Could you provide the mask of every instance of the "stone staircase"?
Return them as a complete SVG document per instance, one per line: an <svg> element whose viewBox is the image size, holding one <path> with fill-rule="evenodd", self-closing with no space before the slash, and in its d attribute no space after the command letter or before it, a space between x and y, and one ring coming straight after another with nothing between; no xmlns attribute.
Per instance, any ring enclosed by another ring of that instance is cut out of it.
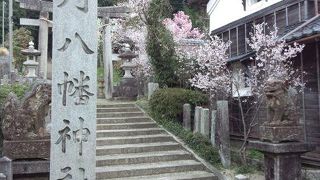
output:
<svg viewBox="0 0 320 180"><path fill-rule="evenodd" d="M138 180L168 179L173 180L187 180L191 179L204 180L214 180L218 179L214 174L199 161L186 149L169 134L163 129L158 126L153 120L148 117L133 103L122 103L110 102L105 104L99 103L97 109L97 136L96 179L115 179Z"/></svg>

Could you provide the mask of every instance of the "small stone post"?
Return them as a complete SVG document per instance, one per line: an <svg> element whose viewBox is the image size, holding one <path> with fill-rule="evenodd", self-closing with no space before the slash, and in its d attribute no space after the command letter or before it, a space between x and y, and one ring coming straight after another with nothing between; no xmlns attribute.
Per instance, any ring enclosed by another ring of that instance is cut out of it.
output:
<svg viewBox="0 0 320 180"><path fill-rule="evenodd" d="M189 104L184 104L183 107L183 127L188 130L191 130L191 105Z"/></svg>
<svg viewBox="0 0 320 180"><path fill-rule="evenodd" d="M12 164L12 160L4 156L5 157L0 158L0 173L1 173L5 176L4 180L11 180L13 179ZM0 176L0 180L2 180L1 178Z"/></svg>
<svg viewBox="0 0 320 180"><path fill-rule="evenodd" d="M229 116L228 105L228 101L217 101L217 120L219 124L219 141L220 143L219 148L219 152L221 160L222 163L225 168L230 168L231 163L230 146L230 142L229 123Z"/></svg>
<svg viewBox="0 0 320 180"><path fill-rule="evenodd" d="M198 106L195 107L194 123L194 128L193 132L196 133L200 132L200 123L201 113L202 107Z"/></svg>
<svg viewBox="0 0 320 180"><path fill-rule="evenodd" d="M150 100L152 95L153 95L155 91L159 89L159 84L158 83L154 83L150 82L149 84L148 82L148 100Z"/></svg>
<svg viewBox="0 0 320 180"><path fill-rule="evenodd" d="M215 110L212 111L211 127L211 142L213 146L216 146L215 136L216 128L216 117L217 111Z"/></svg>
<svg viewBox="0 0 320 180"><path fill-rule="evenodd" d="M209 138L210 129L209 118L209 109L205 108L204 107L201 111L201 116L200 131L202 135Z"/></svg>

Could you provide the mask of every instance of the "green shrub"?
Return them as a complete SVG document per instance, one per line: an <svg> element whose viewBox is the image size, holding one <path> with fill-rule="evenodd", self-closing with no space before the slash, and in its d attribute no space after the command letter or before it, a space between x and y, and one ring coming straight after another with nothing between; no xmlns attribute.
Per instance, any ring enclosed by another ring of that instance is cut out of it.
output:
<svg viewBox="0 0 320 180"><path fill-rule="evenodd" d="M16 94L19 99L21 99L24 95L27 89L29 89L29 86L25 85L18 84L15 84L11 85L5 85L1 86L0 91L0 107L1 107L7 96L10 92L12 92Z"/></svg>
<svg viewBox="0 0 320 180"><path fill-rule="evenodd" d="M169 131L186 143L190 149L191 148L194 151L201 157L216 167L221 167L221 163L219 154L217 149L211 145L210 140L199 133L194 134L190 131L183 128L181 124L178 123L171 120L168 120L162 119L162 121L158 122Z"/></svg>
<svg viewBox="0 0 320 180"><path fill-rule="evenodd" d="M155 92L151 98L150 103L149 101L151 113L155 116L161 116L162 118L169 119L181 119L182 114L183 110L183 104L188 103L193 107L196 105L204 105L208 104L208 100L207 96L201 93L201 92L183 89L177 88L168 88L164 89L161 89Z"/></svg>
<svg viewBox="0 0 320 180"><path fill-rule="evenodd" d="M239 165L235 168L236 174L251 174L257 171L257 167L253 165Z"/></svg>

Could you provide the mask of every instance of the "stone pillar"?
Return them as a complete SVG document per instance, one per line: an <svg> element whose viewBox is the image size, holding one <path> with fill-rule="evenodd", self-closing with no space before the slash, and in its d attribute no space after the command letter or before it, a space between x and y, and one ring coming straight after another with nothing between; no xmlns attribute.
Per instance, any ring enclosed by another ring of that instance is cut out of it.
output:
<svg viewBox="0 0 320 180"><path fill-rule="evenodd" d="M2 157L1 159L0 157L0 173L1 173L5 176L4 180L12 180L13 178L12 166L12 162L11 159L10 159L6 157ZM1 180L1 176L0 179Z"/></svg>
<svg viewBox="0 0 320 180"><path fill-rule="evenodd" d="M41 53L39 60L39 69L38 67L39 73L38 71L39 76L43 78L43 79L47 79L47 71L48 51L48 32L49 26L48 22L49 16L49 14L50 13L41 11L39 21L40 19L39 32L39 45L38 49Z"/></svg>
<svg viewBox="0 0 320 180"><path fill-rule="evenodd" d="M103 56L104 66L104 70L105 94L105 98L108 99L112 99L113 87L113 73L112 54L112 50L111 31L111 25L109 21L109 18L105 18L107 19L104 19L105 23L103 34Z"/></svg>
<svg viewBox="0 0 320 180"><path fill-rule="evenodd" d="M296 142L278 143L278 144L266 142L256 141L249 142L249 146L260 151L264 154L265 180L302 180L301 165L301 156L302 154L312 150L314 147L306 143Z"/></svg>
<svg viewBox="0 0 320 180"><path fill-rule="evenodd" d="M219 152L221 160L222 163L225 168L230 168L231 163L230 146L230 142L229 123L229 116L228 105L228 101L217 101L217 121L219 125L219 148Z"/></svg>
<svg viewBox="0 0 320 180"><path fill-rule="evenodd" d="M194 127L193 132L196 133L200 132L200 123L201 113L202 107L198 106L195 107L194 123Z"/></svg>
<svg viewBox="0 0 320 180"><path fill-rule="evenodd" d="M159 84L157 83L148 83L148 100L150 100L152 95L153 95L155 91L159 89Z"/></svg>
<svg viewBox="0 0 320 180"><path fill-rule="evenodd" d="M77 180L90 179L96 179L96 159L96 129L97 75L97 34L98 30L97 25L97 1L80 1L76 3L73 1L53 1L53 18L55 22L53 25L54 38L53 36L53 57L52 102L51 144L50 179L73 179Z"/></svg>
<svg viewBox="0 0 320 180"><path fill-rule="evenodd" d="M204 107L201 111L200 131L202 135L209 138L210 129L209 118L209 109L205 108Z"/></svg>
<svg viewBox="0 0 320 180"><path fill-rule="evenodd" d="M183 127L188 130L191 130L191 105L189 104L184 104L183 107Z"/></svg>
<svg viewBox="0 0 320 180"><path fill-rule="evenodd" d="M215 142L216 136L215 138L216 126L216 117L217 111L215 110L212 111L211 126L211 142L213 146L216 146L216 140Z"/></svg>

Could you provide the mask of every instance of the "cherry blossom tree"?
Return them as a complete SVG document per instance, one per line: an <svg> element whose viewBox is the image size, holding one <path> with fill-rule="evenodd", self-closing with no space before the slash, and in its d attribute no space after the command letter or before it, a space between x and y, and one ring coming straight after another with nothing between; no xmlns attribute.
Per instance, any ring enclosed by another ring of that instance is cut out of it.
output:
<svg viewBox="0 0 320 180"><path fill-rule="evenodd" d="M193 28L192 21L191 21L189 16L184 13L183 11L180 11L173 15L173 19L168 18L164 19L162 23L166 26L166 27L172 34L175 40L175 41L179 41L181 39L200 39L204 37L204 36L200 31L198 28Z"/></svg>
<svg viewBox="0 0 320 180"><path fill-rule="evenodd" d="M148 9L151 0L126 0L116 5L118 6L124 6L130 8L132 12L130 16L127 20L117 20L118 27L116 31L115 30L115 35L116 39L120 39L126 37L133 41L135 45L135 49L138 57L132 60L137 65L134 71L134 75L138 77L149 78L152 74L152 68L148 56L146 48L147 28L145 23L146 19L146 12Z"/></svg>
<svg viewBox="0 0 320 180"><path fill-rule="evenodd" d="M170 32L173 37L175 44L175 51L178 57L178 67L176 71L177 76L179 77L180 85L187 88L190 84L189 79L191 78L195 71L193 67L193 57L195 49L199 49L200 45L205 43L202 39L205 35L197 28L193 28L192 22L189 16L184 13L183 11L179 11L173 15L173 18L167 18L162 21L164 25Z"/></svg>
<svg viewBox="0 0 320 180"><path fill-rule="evenodd" d="M264 34L264 27L268 27L266 23L256 25L254 28L255 32L250 34L250 38L248 41L249 46L256 52L256 56L253 59L255 63L250 69L253 78L249 78L254 93L262 94L265 84L268 79L278 79L287 82L291 86L297 88L305 87L301 80L302 72L298 69L293 67L292 59L302 52L304 45L300 45L296 43L289 45L282 39L277 36L277 30L272 31L268 34Z"/></svg>
<svg viewBox="0 0 320 180"><path fill-rule="evenodd" d="M198 67L198 71L190 81L192 86L196 87L208 93L210 97L211 104L213 100L219 92L223 92L227 95L230 91L230 74L228 70L226 65L228 57L227 52L231 42L225 42L215 35L211 40L204 43L195 48L192 57L196 62L196 66Z"/></svg>

